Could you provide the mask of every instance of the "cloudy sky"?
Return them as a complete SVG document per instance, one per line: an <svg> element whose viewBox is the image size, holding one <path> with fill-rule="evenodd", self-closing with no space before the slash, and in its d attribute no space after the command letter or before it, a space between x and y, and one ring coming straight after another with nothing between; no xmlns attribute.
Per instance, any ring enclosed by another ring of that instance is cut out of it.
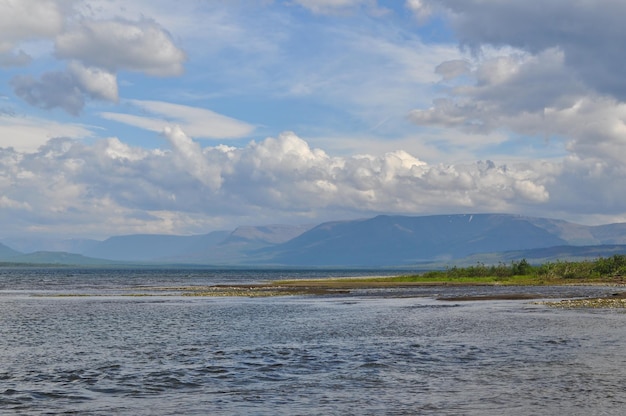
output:
<svg viewBox="0 0 626 416"><path fill-rule="evenodd" d="M625 1L547 0L538 1L482 0L113 0L0 0L0 242L28 238L105 238L111 235L142 233L199 234L240 225L311 224L327 220L359 218L382 213L415 215L449 213L503 212L565 219L590 225L626 221L626 58Z"/></svg>

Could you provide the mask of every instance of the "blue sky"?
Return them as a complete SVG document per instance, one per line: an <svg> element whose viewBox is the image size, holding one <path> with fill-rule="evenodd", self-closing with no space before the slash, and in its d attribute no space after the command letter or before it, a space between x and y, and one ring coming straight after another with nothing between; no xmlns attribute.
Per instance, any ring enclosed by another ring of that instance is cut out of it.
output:
<svg viewBox="0 0 626 416"><path fill-rule="evenodd" d="M197 234L244 225L305 224L386 214L420 215L446 213L502 212L561 218L587 224L626 221L626 201L622 196L626 174L626 84L623 79L625 33L619 19L626 11L622 1L602 0L599 5L581 1L547 0L540 2L457 0L242 0L238 1L92 0L0 0L0 242L22 239L105 238L111 235L142 233Z"/></svg>

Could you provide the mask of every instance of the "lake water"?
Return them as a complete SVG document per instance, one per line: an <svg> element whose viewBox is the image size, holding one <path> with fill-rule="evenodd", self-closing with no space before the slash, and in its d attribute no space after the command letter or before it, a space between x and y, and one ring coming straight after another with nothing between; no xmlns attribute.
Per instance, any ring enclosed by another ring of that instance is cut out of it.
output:
<svg viewBox="0 0 626 416"><path fill-rule="evenodd" d="M437 300L438 296L539 291L547 297L572 296L605 293L616 288L417 288L400 292L368 290L345 295L256 298L225 298L188 297L152 289L177 286L253 282L289 277L325 277L339 272L144 270L0 269L0 415L68 414L91 415L333 415L620 415L626 407L626 314L621 310L555 309L526 300L458 302ZM131 293L152 296L125 296Z"/></svg>

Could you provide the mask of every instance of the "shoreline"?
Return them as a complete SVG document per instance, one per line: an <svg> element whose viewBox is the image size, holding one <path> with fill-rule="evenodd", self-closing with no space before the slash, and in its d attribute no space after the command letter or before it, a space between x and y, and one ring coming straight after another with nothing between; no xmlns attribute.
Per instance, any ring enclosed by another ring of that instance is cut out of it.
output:
<svg viewBox="0 0 626 416"><path fill-rule="evenodd" d="M178 297L244 297L321 296L325 297L344 296L359 298L412 298L429 297L438 301L450 302L503 301L534 301L538 304L560 308L626 308L626 286L621 279L617 281L613 279L586 281L561 281L544 284L529 284L527 279L515 284L483 279L452 281L406 281L404 275L394 277L383 277L351 278L345 277L295 280L277 280L258 283L238 284L161 286L141 286L127 287L113 293L45 293L31 294L36 297L105 297L110 296L133 297Z"/></svg>
<svg viewBox="0 0 626 416"><path fill-rule="evenodd" d="M410 289L422 288L459 288L496 287L500 288L511 287L527 287L540 290L519 293L515 291L489 294L474 295L446 296L437 295L433 296L436 300L450 302L464 302L506 300L538 300L552 297L541 291L541 287L549 288L560 287L587 287L626 289L626 284L621 283L589 282L564 283L553 285L502 285L484 282L407 282L376 280L353 278L331 278L327 279L285 280L270 282L266 284L244 285L220 285L201 287L186 287L183 296L232 296L255 297L290 296L327 296L342 295L365 296L362 292L367 291L370 296L376 291L377 295L391 298L422 297L426 295L413 293ZM626 290L618 291L603 296L577 295L570 298L552 301L537 302L552 307L569 308L581 307L605 308L626 308ZM406 293L401 291L407 289Z"/></svg>

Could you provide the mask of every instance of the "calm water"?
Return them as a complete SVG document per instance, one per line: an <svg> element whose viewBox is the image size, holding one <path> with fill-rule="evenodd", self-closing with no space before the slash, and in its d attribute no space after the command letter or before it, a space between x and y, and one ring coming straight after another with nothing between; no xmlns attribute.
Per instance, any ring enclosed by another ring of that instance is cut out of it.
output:
<svg viewBox="0 0 626 416"><path fill-rule="evenodd" d="M428 288L399 293L368 291L342 296L251 298L196 298L160 295L151 288L179 285L258 281L280 277L321 277L326 272L251 272L42 270L4 270L0 270L0 414L161 415L277 415L413 415L540 415L544 414L619 415L626 406L626 315L620 310L556 310L527 301L448 302L437 300L437 296L521 290L508 288ZM610 291L616 288L541 288L547 296L569 296ZM104 294L105 296L64 297L59 294L73 294ZM129 291L157 296L127 297Z"/></svg>

